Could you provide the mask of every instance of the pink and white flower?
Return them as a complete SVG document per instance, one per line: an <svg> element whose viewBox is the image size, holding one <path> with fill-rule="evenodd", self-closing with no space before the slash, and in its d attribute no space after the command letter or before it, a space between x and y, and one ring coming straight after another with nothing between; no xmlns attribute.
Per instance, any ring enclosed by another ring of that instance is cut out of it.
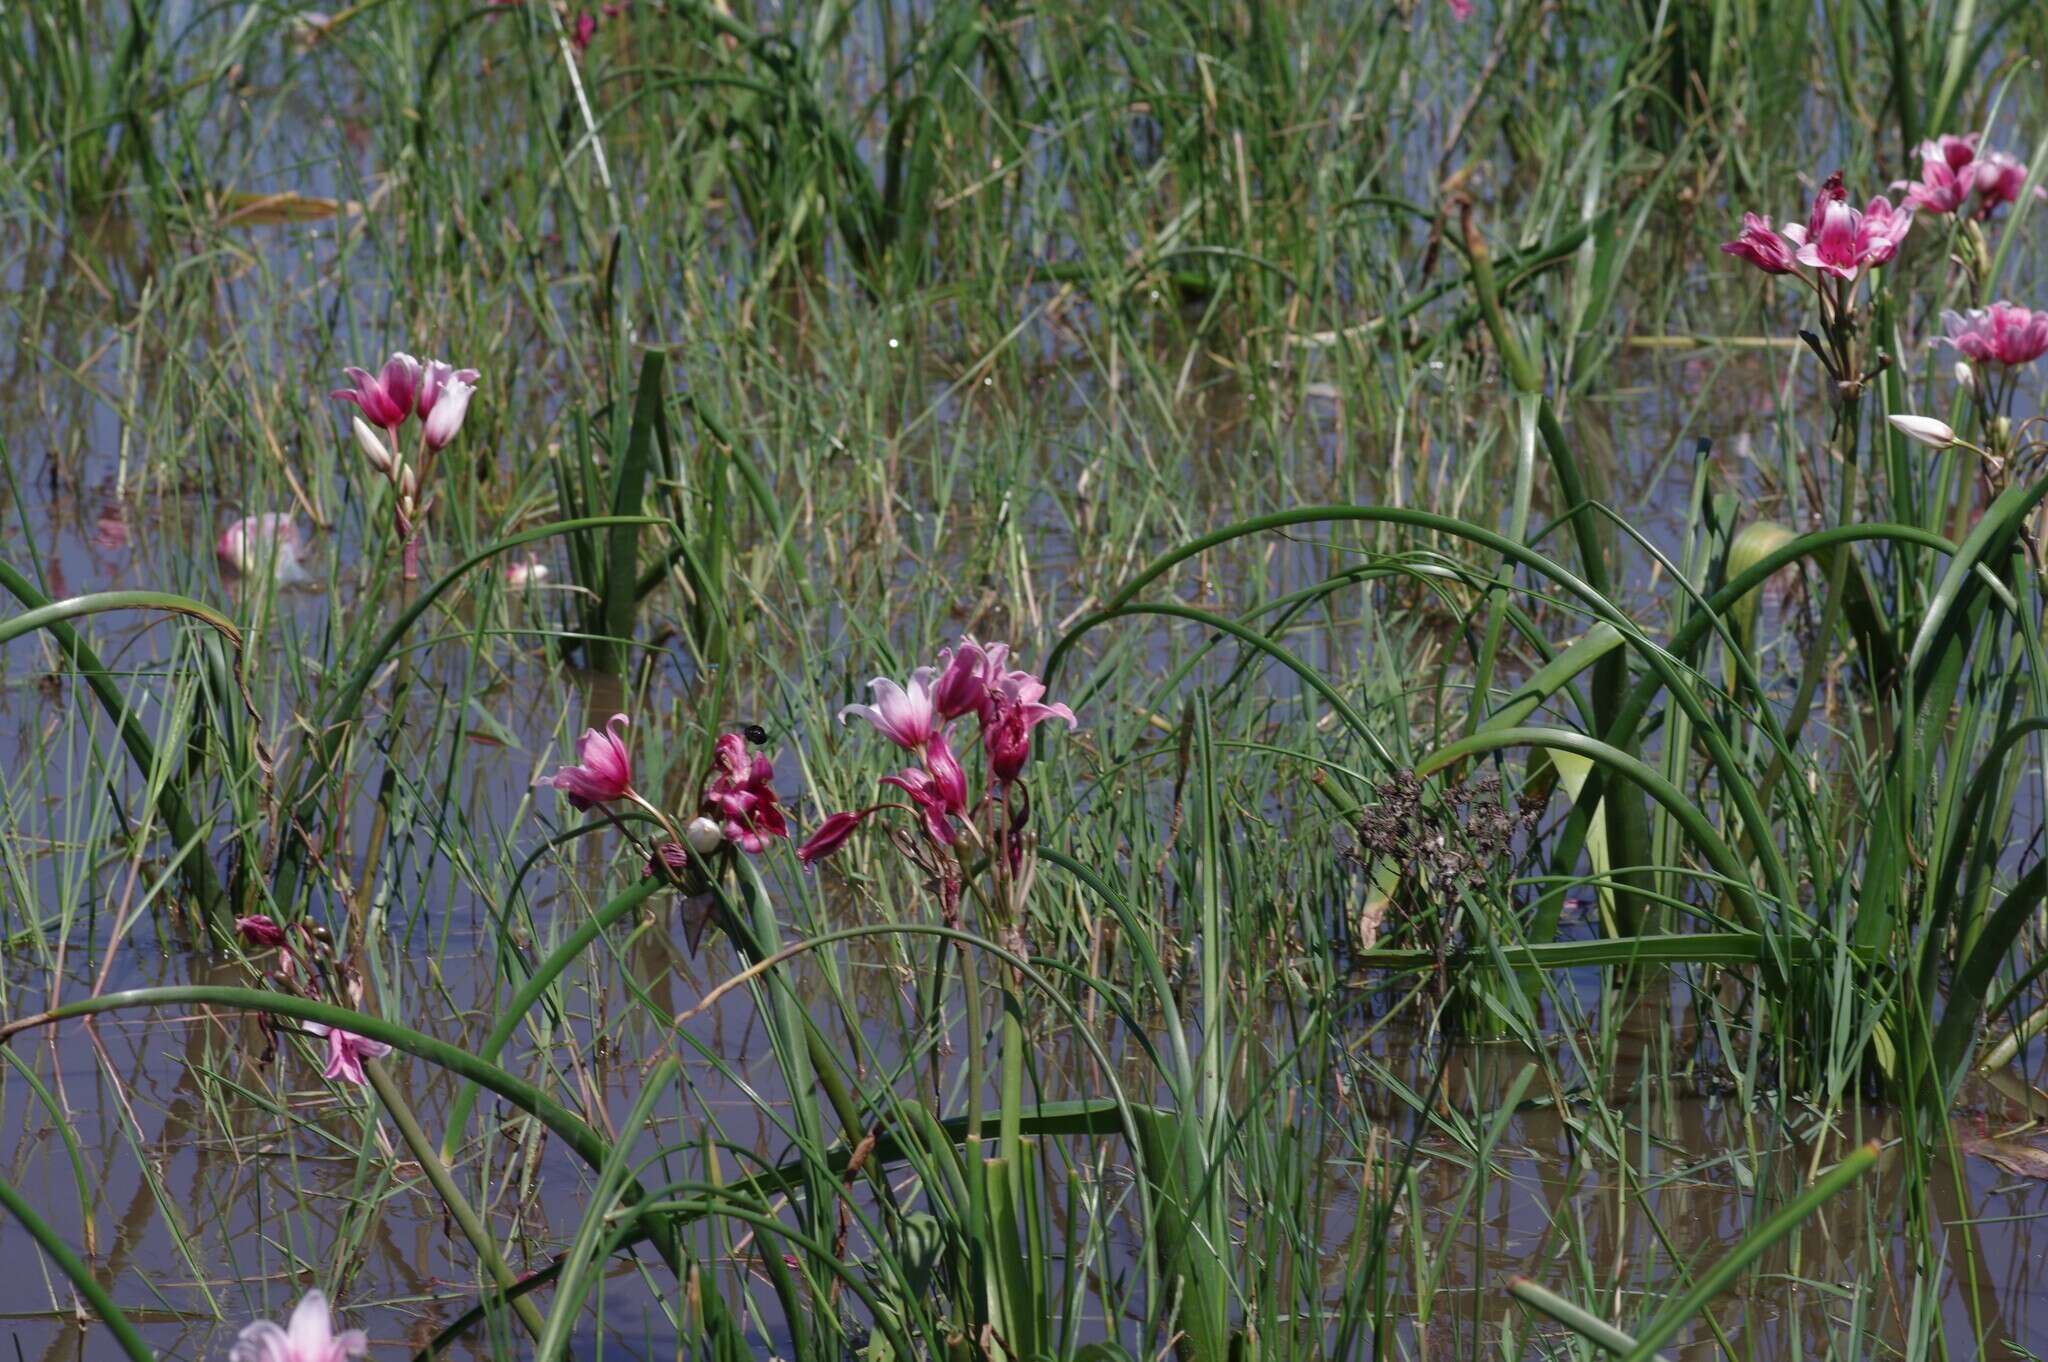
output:
<svg viewBox="0 0 2048 1362"><path fill-rule="evenodd" d="M1896 208L1882 196L1875 196L1861 212L1849 206L1839 173L1830 178L1817 195L1807 224L1787 224L1782 234L1797 246L1796 262L1853 281L1860 271L1889 263L1911 226L1912 213Z"/></svg>
<svg viewBox="0 0 2048 1362"><path fill-rule="evenodd" d="M584 810L625 798L632 792L633 773L630 755L619 732L630 722L624 714L614 714L603 729L586 729L578 740L578 764L561 768L550 777L543 777L536 785L548 785L565 792L574 808Z"/></svg>
<svg viewBox="0 0 2048 1362"><path fill-rule="evenodd" d="M333 390L331 398L353 402L373 425L393 430L402 425L412 413L422 374L422 367L416 359L402 352L393 352L377 376L351 366L344 371L354 382L355 387Z"/></svg>
<svg viewBox="0 0 2048 1362"><path fill-rule="evenodd" d="M1745 212L1741 231L1736 238L1719 246L1723 253L1745 260L1767 274L1786 274L1794 269L1793 247L1774 230L1770 216Z"/></svg>
<svg viewBox="0 0 2048 1362"><path fill-rule="evenodd" d="M511 592L523 592L546 581L550 574L549 568L530 555L524 560L507 564L503 570L503 580L506 589Z"/></svg>
<svg viewBox="0 0 2048 1362"><path fill-rule="evenodd" d="M334 1332L328 1302L322 1292L316 1289L308 1291L294 1310L287 1328L267 1320L256 1321L243 1328L229 1352L229 1362L342 1362L366 1356L368 1349L366 1334L361 1330Z"/></svg>
<svg viewBox="0 0 2048 1362"><path fill-rule="evenodd" d="M744 739L738 733L725 733L715 743L715 772L705 788L704 803L720 816L722 836L750 854L764 852L771 838L787 838L788 826L773 785L773 762L766 756L747 753Z"/></svg>
<svg viewBox="0 0 2048 1362"><path fill-rule="evenodd" d="M927 834L934 842L948 846L955 845L959 836L949 815L948 798L929 771L913 767L881 778L881 783L895 787L909 796L921 818Z"/></svg>
<svg viewBox="0 0 2048 1362"><path fill-rule="evenodd" d="M1977 309L1961 314L1951 311L1942 313L1947 342L1973 362L1996 362L2009 368L2032 362L2048 351L2048 311L2034 311L1999 300L1986 309Z"/></svg>
<svg viewBox="0 0 2048 1362"><path fill-rule="evenodd" d="M1971 165L1971 152L1967 144L1964 159L1959 163L1938 153L1931 142L1920 147L1923 160L1921 179L1916 182L1897 181L1892 188L1904 190L1904 203L1907 208L1942 214L1956 214L1976 186L1976 174ZM1974 139L1943 137L1943 143L1973 143Z"/></svg>
<svg viewBox="0 0 2048 1362"><path fill-rule="evenodd" d="M859 715L865 718L892 743L908 751L921 751L938 731L938 720L931 687L933 668L921 666L911 674L907 688L886 677L876 677L868 684L876 703L869 705L847 705L840 712L841 723L850 715Z"/></svg>
<svg viewBox="0 0 2048 1362"><path fill-rule="evenodd" d="M946 813L955 815L963 813L967 805L967 780L965 772L942 732L931 739L925 749L925 768L932 778L933 788L942 799Z"/></svg>
<svg viewBox="0 0 2048 1362"><path fill-rule="evenodd" d="M1999 205L2018 203L2027 178L2027 166L2017 158L2005 152L1992 151L1975 162L1975 188L1980 200L1980 212L1987 216ZM2041 197L2044 192L2037 187L2036 196Z"/></svg>
<svg viewBox="0 0 2048 1362"><path fill-rule="evenodd" d="M1049 719L1063 719L1072 730L1078 722L1068 705L1041 703L1046 686L1031 673L1011 672L1000 687L992 688L989 703L982 716L984 743L995 780L1005 785L1016 780L1029 758L1032 729Z"/></svg>
<svg viewBox="0 0 2048 1362"><path fill-rule="evenodd" d="M932 699L939 718L945 722L979 710L985 699L989 682L1002 676L1008 653L1006 644L981 645L971 636L963 635L957 648L941 649L936 670L938 678L932 689Z"/></svg>
<svg viewBox="0 0 2048 1362"><path fill-rule="evenodd" d="M476 391L473 381L477 371L468 369L448 372L436 379L430 375L430 383L422 386L419 408L424 427L424 440L430 450L439 451L452 442L460 431L471 399ZM432 367L446 370L446 366L437 361Z"/></svg>
<svg viewBox="0 0 2048 1362"><path fill-rule="evenodd" d="M363 1060L379 1058L392 1052L392 1046L344 1030L307 1020L302 1025L309 1033L326 1039L327 1057L322 1075L329 1080L345 1080L360 1086L367 1082L362 1066ZM295 1313L294 1324L296 1330L297 1318Z"/></svg>
<svg viewBox="0 0 2048 1362"><path fill-rule="evenodd" d="M224 530L216 542L216 557L227 571L244 577L257 575L267 570L278 583L290 584L304 581L307 575L304 568L307 549L291 516L283 513L269 513L240 519Z"/></svg>

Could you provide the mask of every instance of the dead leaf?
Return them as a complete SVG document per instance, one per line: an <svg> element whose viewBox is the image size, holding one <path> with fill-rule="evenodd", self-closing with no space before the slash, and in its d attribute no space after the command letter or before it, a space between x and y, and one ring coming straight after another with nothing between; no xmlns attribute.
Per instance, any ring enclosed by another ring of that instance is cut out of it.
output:
<svg viewBox="0 0 2048 1362"><path fill-rule="evenodd" d="M2026 1141L1971 1136L1958 1140L1958 1147L1968 1154L1985 1160L2011 1175L2031 1179L2048 1181L2048 1150Z"/></svg>
<svg viewBox="0 0 2048 1362"><path fill-rule="evenodd" d="M218 195L219 226L256 226L328 220L342 214L355 216L361 213L361 204L285 191L269 193L231 190Z"/></svg>

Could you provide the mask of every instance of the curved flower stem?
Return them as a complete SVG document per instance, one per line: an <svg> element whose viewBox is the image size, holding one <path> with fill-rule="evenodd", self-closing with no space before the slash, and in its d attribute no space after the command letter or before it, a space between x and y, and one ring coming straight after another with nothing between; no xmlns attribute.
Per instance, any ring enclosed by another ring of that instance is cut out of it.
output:
<svg viewBox="0 0 2048 1362"><path fill-rule="evenodd" d="M366 1060L363 1065L365 1074L435 1192L470 1242L500 1291L504 1292L532 1336L539 1339L546 1325L536 1305L525 1295L512 1294L517 1280L499 1252L492 1235L455 1184L452 1175L420 1125L395 1081L378 1060Z"/></svg>

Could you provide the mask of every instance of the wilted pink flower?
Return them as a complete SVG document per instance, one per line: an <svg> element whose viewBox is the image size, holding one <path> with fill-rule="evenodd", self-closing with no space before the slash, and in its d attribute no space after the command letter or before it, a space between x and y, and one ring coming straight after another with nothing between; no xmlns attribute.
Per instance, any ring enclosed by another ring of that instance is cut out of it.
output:
<svg viewBox="0 0 2048 1362"><path fill-rule="evenodd" d="M402 425L412 412L421 376L421 365L412 356L395 351L386 362L380 374L375 376L360 368L350 367L344 371L355 383L355 387L334 390L330 397L355 403L371 423L389 430Z"/></svg>
<svg viewBox="0 0 2048 1362"><path fill-rule="evenodd" d="M941 649L937 670L938 678L930 693L939 719L947 721L979 710L985 698L989 680L1000 676L1009 651L1005 644L980 645L970 636L962 636L958 648Z"/></svg>
<svg viewBox="0 0 2048 1362"><path fill-rule="evenodd" d="M426 388L422 388L420 410L424 425L424 438L429 450L439 451L451 443L461 429L470 400L475 392L474 384L462 375L475 375L475 370L464 370L448 375L437 384L431 400Z"/></svg>
<svg viewBox="0 0 2048 1362"><path fill-rule="evenodd" d="M593 40L598 26L597 17L588 11L578 13L570 37L572 42L580 53L587 50Z"/></svg>
<svg viewBox="0 0 2048 1362"><path fill-rule="evenodd" d="M991 688L988 704L982 715L984 741L995 780L1005 784L1015 781L1029 758L1032 729L1048 719L1061 718L1073 729L1077 720L1068 705L1041 703L1045 688L1043 682L1029 672L1011 671L1000 685Z"/></svg>
<svg viewBox="0 0 2048 1362"><path fill-rule="evenodd" d="M229 1362L344 1362L367 1355L367 1337L362 1330L333 1331L328 1302L320 1290L309 1290L293 1311L288 1329L263 1319L244 1327L229 1352Z"/></svg>
<svg viewBox="0 0 2048 1362"><path fill-rule="evenodd" d="M1911 213L1895 209L1883 196L1873 197L1862 212L1848 206L1838 173L1828 180L1816 198L1807 225L1788 224L1782 233L1799 248L1794 257L1799 263L1852 281L1862 269L1880 266L1892 260L1911 225Z"/></svg>
<svg viewBox="0 0 2048 1362"><path fill-rule="evenodd" d="M2000 300L1987 309L1978 309L1960 315L1952 311L1942 313L1947 341L1969 359L1979 362L1992 361L2011 367L2029 363L2048 352L2048 311L2032 311Z"/></svg>
<svg viewBox="0 0 2048 1362"><path fill-rule="evenodd" d="M632 768L630 756L618 731L629 723L626 715L614 714L603 729L586 729L578 740L578 764L560 768L552 777L544 777L536 784L552 786L567 793L572 806L581 811L626 797L632 790Z"/></svg>
<svg viewBox="0 0 2048 1362"><path fill-rule="evenodd" d="M948 815L947 799L930 773L922 768L907 768L903 771L882 778L881 783L893 786L909 795L922 820L928 836L935 842L949 846L955 844L958 835Z"/></svg>
<svg viewBox="0 0 2048 1362"><path fill-rule="evenodd" d="M841 848L873 809L854 812L839 812L828 816L819 827L797 850L798 859L807 866L829 857Z"/></svg>
<svg viewBox="0 0 2048 1362"><path fill-rule="evenodd" d="M925 768L932 777L934 789L942 798L947 814L959 814L965 811L967 799L967 779L964 771L943 733L934 736L927 745L925 753Z"/></svg>
<svg viewBox="0 0 2048 1362"><path fill-rule="evenodd" d="M235 924L237 932L244 943L258 947L280 947L286 945L287 937L284 929L266 914L255 914L237 918Z"/></svg>
<svg viewBox="0 0 2048 1362"><path fill-rule="evenodd" d="M1745 260L1768 274L1782 274L1791 272L1794 266L1793 247L1774 230L1769 216L1745 212L1742 228L1736 239L1724 243L1719 247L1723 253Z"/></svg>
<svg viewBox="0 0 2048 1362"><path fill-rule="evenodd" d="M689 858L687 849L678 841L666 840L658 846L647 862L645 872L648 877L664 873L671 877L679 877L687 867Z"/></svg>
<svg viewBox="0 0 2048 1362"><path fill-rule="evenodd" d="M303 1023L304 1028L313 1035L324 1037L327 1044L327 1059L322 1075L329 1080L344 1079L359 1086L367 1082L361 1061L381 1057L391 1052L392 1047L387 1044L317 1022L308 1021ZM295 1314L294 1325L296 1330L297 1318Z"/></svg>
<svg viewBox="0 0 2048 1362"><path fill-rule="evenodd" d="M907 690L886 677L876 677L869 684L876 703L869 705L847 705L840 712L841 723L852 713L864 717L891 742L908 751L920 751L937 732L937 717L931 690L932 668L922 667L912 672Z"/></svg>
<svg viewBox="0 0 2048 1362"><path fill-rule="evenodd" d="M306 548L291 517L283 513L269 513L240 519L221 533L216 544L216 556L225 569L238 575L249 576L268 570L280 583L293 583L305 580L303 564Z"/></svg>
<svg viewBox="0 0 2048 1362"><path fill-rule="evenodd" d="M724 837L752 855L764 851L770 838L788 837L787 823L772 784L774 763L766 756L748 754L743 737L736 733L725 733L715 743L716 770L705 791L704 802L721 814Z"/></svg>

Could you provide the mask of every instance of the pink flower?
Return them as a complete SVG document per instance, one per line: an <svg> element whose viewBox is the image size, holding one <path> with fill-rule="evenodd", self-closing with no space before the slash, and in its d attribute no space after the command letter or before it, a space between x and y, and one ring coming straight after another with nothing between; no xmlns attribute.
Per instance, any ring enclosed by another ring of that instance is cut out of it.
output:
<svg viewBox="0 0 2048 1362"><path fill-rule="evenodd" d="M980 645L970 636L962 635L958 649L941 649L937 670L939 678L932 688L932 699L939 718L947 721L981 709L990 679L1001 677L1009 649L1003 644Z"/></svg>
<svg viewBox="0 0 2048 1362"><path fill-rule="evenodd" d="M442 389L431 415L426 417L424 423L424 438L429 450L439 451L452 442L461 429L470 400L476 390L473 385L458 378L452 378Z"/></svg>
<svg viewBox="0 0 2048 1362"><path fill-rule="evenodd" d="M1445 0L1454 20L1462 23L1471 18L1474 11L1473 0Z"/></svg>
<svg viewBox="0 0 2048 1362"><path fill-rule="evenodd" d="M772 784L774 763L766 756L747 754L744 738L735 732L721 735L715 745L716 772L705 788L704 803L721 815L724 837L752 855L764 851L770 838L788 837L788 826Z"/></svg>
<svg viewBox="0 0 2048 1362"><path fill-rule="evenodd" d="M367 1355L368 1347L365 1333L359 1329L333 1333L328 1301L318 1289L308 1291L293 1312L288 1329L267 1320L259 1320L243 1328L229 1353L229 1362L342 1362Z"/></svg>
<svg viewBox="0 0 2048 1362"><path fill-rule="evenodd" d="M1721 245L1721 252L1747 261L1768 274L1790 273L1794 267L1792 247L1774 230L1769 216L1746 212L1743 217L1743 225L1738 237Z"/></svg>
<svg viewBox="0 0 2048 1362"><path fill-rule="evenodd" d="M338 1028L332 1028L317 1022L308 1021L303 1023L304 1028L313 1035L324 1037L327 1043L327 1059L322 1075L329 1080L345 1079L360 1086L366 1082L362 1061L381 1057L391 1052L391 1046ZM294 1337L297 1332L298 1316L294 1315ZM302 1301L300 1312L305 1309Z"/></svg>
<svg viewBox="0 0 2048 1362"><path fill-rule="evenodd" d="M1967 199L1975 184L1975 174L1966 172L1960 173L1946 161L1938 158L1924 161L1920 182L1896 182L1892 188L1904 190L1904 205L1910 209L1923 209L1938 214L1954 214Z"/></svg>
<svg viewBox="0 0 2048 1362"><path fill-rule="evenodd" d="M355 382L355 387L335 390L329 396L356 404L371 423L389 430L402 425L412 412L421 376L421 365L412 356L395 351L386 362L380 375L373 376L361 368L349 367L344 372Z"/></svg>
<svg viewBox="0 0 2048 1362"><path fill-rule="evenodd" d="M819 827L796 851L801 864L809 866L836 853L874 810L870 809L856 812L838 812L827 817Z"/></svg>
<svg viewBox="0 0 2048 1362"><path fill-rule="evenodd" d="M1940 163L1952 172L1960 172L1976 159L1979 134L1972 133L1965 135L1944 134L1931 141L1923 141L1914 151L1925 165Z"/></svg>
<svg viewBox="0 0 2048 1362"><path fill-rule="evenodd" d="M277 582L290 584L306 580L303 564L307 550L291 517L283 513L270 513L245 518L236 522L223 531L216 542L216 556L226 570L241 576L255 575L267 569Z"/></svg>
<svg viewBox="0 0 2048 1362"><path fill-rule="evenodd" d="M877 703L870 705L848 705L839 712L841 723L851 714L861 715L894 744L908 751L920 751L938 731L936 711L930 687L933 669L921 666L912 673L907 690L886 677L877 677L868 684Z"/></svg>
<svg viewBox="0 0 2048 1362"><path fill-rule="evenodd" d="M579 52L587 51L597 30L598 21L596 16L587 11L578 13L570 38Z"/></svg>
<svg viewBox="0 0 2048 1362"><path fill-rule="evenodd" d="M1975 187L1980 199L1980 212L1987 216L1999 205L2017 203L2025 184L2028 169L2023 162L2005 152L1990 152L1975 164ZM2037 198L2043 191L2036 189Z"/></svg>
<svg viewBox="0 0 2048 1362"><path fill-rule="evenodd" d="M263 913L236 918L235 925L238 934L244 943L257 947L280 947L286 945L287 937L285 930L271 918Z"/></svg>
<svg viewBox="0 0 2048 1362"><path fill-rule="evenodd" d="M907 768L903 771L882 778L881 784L894 786L909 795L923 822L927 834L934 842L949 846L957 842L957 834L948 815L947 799L930 773L920 768Z"/></svg>
<svg viewBox="0 0 2048 1362"><path fill-rule="evenodd" d="M507 564L503 570L503 579L506 590L514 592L522 592L545 581L550 574L548 567L530 555L524 561Z"/></svg>
<svg viewBox="0 0 2048 1362"><path fill-rule="evenodd" d="M1053 718L1063 719L1073 729L1077 721L1068 705L1041 703L1045 688L1043 682L1028 672L1012 671L998 687L992 687L988 704L982 715L984 741L995 780L1005 784L1015 781L1029 758L1032 730L1040 723Z"/></svg>
<svg viewBox="0 0 2048 1362"><path fill-rule="evenodd" d="M567 792L571 805L579 811L625 798L632 791L632 768L630 756L617 730L628 724L627 715L616 714L607 722L605 730L586 729L578 740L578 765L560 768L552 777L545 777L536 783Z"/></svg>
<svg viewBox="0 0 2048 1362"><path fill-rule="evenodd" d="M1960 315L1952 311L1942 313L1947 342L1972 361L1992 361L2010 367L2030 363L2048 351L2048 311L2032 311L2000 300L1989 308L1974 310Z"/></svg>
<svg viewBox="0 0 2048 1362"><path fill-rule="evenodd" d="M1789 224L1782 233L1799 248L1794 259L1799 263L1852 281L1862 269L1880 266L1892 260L1911 225L1911 213L1896 209L1882 196L1872 198L1861 213L1848 205L1838 172L1827 181L1817 196L1807 225Z"/></svg>
<svg viewBox="0 0 2048 1362"><path fill-rule="evenodd" d="M965 812L967 801L967 781L965 773L943 733L934 736L926 746L925 757L926 770L932 778L934 791L941 797L947 814L959 814Z"/></svg>

